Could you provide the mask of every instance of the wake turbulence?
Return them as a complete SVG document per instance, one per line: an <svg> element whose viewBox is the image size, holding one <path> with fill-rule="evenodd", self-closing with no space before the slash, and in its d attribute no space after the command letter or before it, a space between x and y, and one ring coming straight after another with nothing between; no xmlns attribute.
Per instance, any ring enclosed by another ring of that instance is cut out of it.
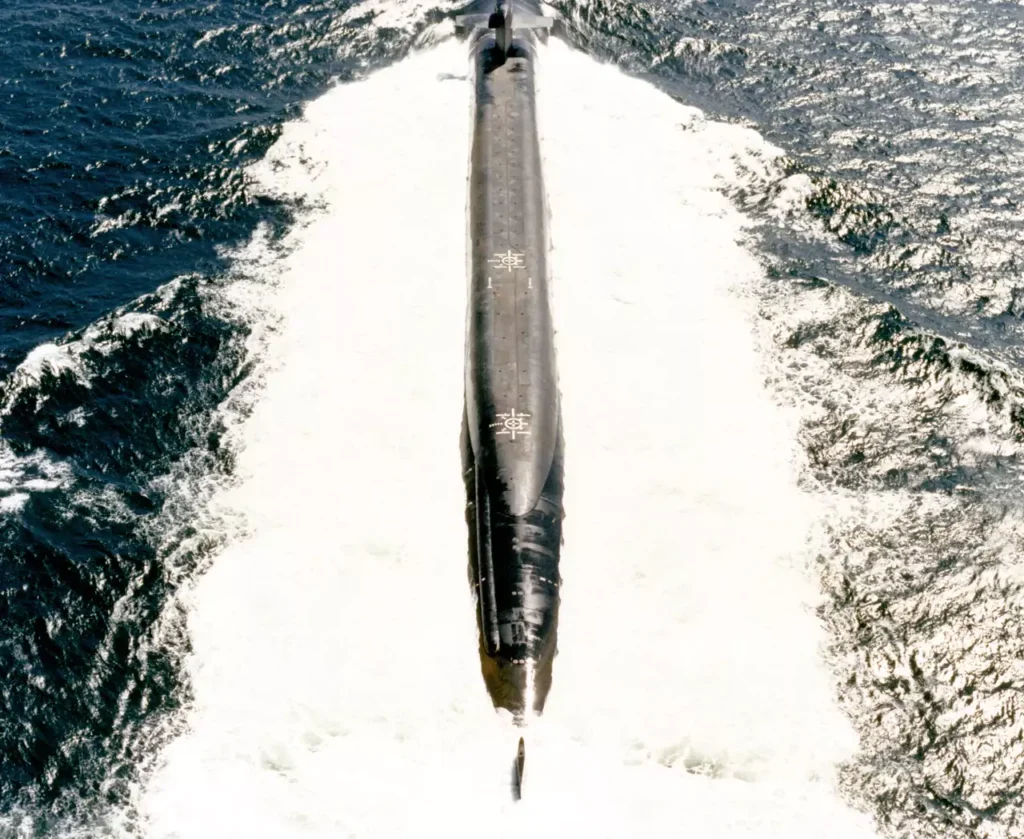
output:
<svg viewBox="0 0 1024 839"><path fill-rule="evenodd" d="M561 422L548 288L546 202L542 178L534 90L536 30L547 30L553 21L536 13L513 14L511 0L501 0L491 13L462 15L457 24L467 33L475 75L475 103L469 186L469 236L470 270L463 449L471 581L477 596L481 667L485 683L496 707L507 709L521 725L528 714L541 712L550 687L556 642L560 579L558 565L562 525L563 464ZM517 759L520 780L524 755L521 744Z"/></svg>

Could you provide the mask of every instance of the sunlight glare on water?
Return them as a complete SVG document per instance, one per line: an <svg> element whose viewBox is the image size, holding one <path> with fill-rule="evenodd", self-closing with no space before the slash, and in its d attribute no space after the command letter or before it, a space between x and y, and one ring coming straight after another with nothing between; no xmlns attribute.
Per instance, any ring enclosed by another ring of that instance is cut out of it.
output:
<svg viewBox="0 0 1024 839"><path fill-rule="evenodd" d="M551 221L554 301L566 443L566 509L560 650L546 716L528 731L525 800L511 802L510 773L518 732L492 709L479 673L459 460L466 280L466 186L471 88L464 44L449 42L315 100L250 175L262 189L314 206L289 235L287 256L271 264L262 395L241 427L237 485L218 497L218 509L243 515L247 533L221 554L188 597L193 701L180 737L167 748L140 801L152 837L536 836L868 837L868 819L846 808L834 791L834 766L856 748L850 728L836 708L812 610L815 594L801 573L816 509L795 485L793 427L764 390L749 294L760 271L741 244L742 220L718 190L733 173L732 157L767 148L751 131L710 123L646 85L554 42L541 52L539 104Z"/></svg>

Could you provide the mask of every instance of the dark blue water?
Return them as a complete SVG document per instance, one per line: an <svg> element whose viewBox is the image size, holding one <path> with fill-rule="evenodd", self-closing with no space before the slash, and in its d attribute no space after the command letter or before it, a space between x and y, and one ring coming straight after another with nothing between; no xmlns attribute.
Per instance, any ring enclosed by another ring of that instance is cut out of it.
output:
<svg viewBox="0 0 1024 839"><path fill-rule="evenodd" d="M7 509L0 521L0 814L17 808L33 815L35 832L120 802L147 741L136 728L187 698L177 663L187 646L164 611L170 594L214 546L168 507L188 507L188 478L230 469L215 411L245 374L244 325L211 311L207 292L227 270L218 248L245 240L259 221L277 229L288 223L288 210L247 194L241 167L272 145L281 122L298 113L305 99L397 55L411 36L375 30L366 38L357 14L350 25L338 21L348 4L158 2L70 3L28 2L0 9L2 72L0 148L0 359L2 422L0 497ZM35 348L56 342L57 361L18 368Z"/></svg>
<svg viewBox="0 0 1024 839"><path fill-rule="evenodd" d="M558 37L653 82L711 117L747 123L787 153L781 166L722 187L760 223L751 243L774 281L762 307L790 376L778 387L802 408L807 483L847 497L855 513L837 520L819 564L837 696L861 735L861 752L843 770L844 793L889 835L904 837L1011 837L1024 830L1022 725L1021 446L1024 442L1022 354L1024 227L1024 6L1007 2L855 3L851 0L677 3L597 1L559 4ZM248 190L243 166L260 158L305 103L329 87L399 59L455 6L410 9L400 25L379 23L376 10L340 0L168 0L59 3L24 0L0 10L0 651L0 814L19 814L1 826L34 837L102 822L104 812L125 805L137 773L163 742L160 721L189 700L181 663L189 642L171 595L217 551L221 538L193 525L213 478L232 473L220 407L246 382L248 324L217 303L216 291L232 268L226 254L264 224L272 237L287 229L294 209Z"/></svg>

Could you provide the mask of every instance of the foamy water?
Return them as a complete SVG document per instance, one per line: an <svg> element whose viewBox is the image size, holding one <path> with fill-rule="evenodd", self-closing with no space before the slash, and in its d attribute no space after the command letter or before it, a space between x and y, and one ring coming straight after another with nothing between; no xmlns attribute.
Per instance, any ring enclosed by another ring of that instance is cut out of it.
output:
<svg viewBox="0 0 1024 839"><path fill-rule="evenodd" d="M811 608L816 594L800 572L818 509L795 485L793 427L763 389L750 294L760 277L754 258L738 244L743 220L717 190L734 175L733 156L772 153L752 132L710 123L651 88L554 42L541 54L539 106L551 222L554 301L566 440L566 509L560 648L546 717L529 730L525 798L513 804L508 783L517 732L491 706L479 673L458 444L462 407L466 277L466 183L471 97L465 45L449 42L314 101L252 174L265 190L298 197L317 207L291 234L287 255L267 266L276 280L261 307L266 323L263 393L240 429L239 483L217 499L218 509L243 516L248 532L219 556L189 596L194 700L180 737L167 748L140 801L151 837L286 837L535 836L868 837L869 820L845 807L834 790L834 768L857 744L836 707Z"/></svg>

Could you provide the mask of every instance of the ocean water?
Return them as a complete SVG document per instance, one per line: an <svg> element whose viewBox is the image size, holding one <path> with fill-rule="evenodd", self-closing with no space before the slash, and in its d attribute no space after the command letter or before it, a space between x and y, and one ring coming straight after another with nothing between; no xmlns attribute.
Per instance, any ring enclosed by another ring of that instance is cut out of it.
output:
<svg viewBox="0 0 1024 839"><path fill-rule="evenodd" d="M448 835L795 837L1016 837L1024 827L1021 730L1021 317L1022 7L1009 2L555 3L556 33L540 54L538 102L552 235L552 280L566 440L566 510L560 650L546 715L529 731L526 797L511 801L508 770L518 732L491 707L479 675L458 458L465 300L465 181L471 95L465 49L451 34L458 6L413 2L23 2L1 11L0 243L0 837L302 837Z"/></svg>

